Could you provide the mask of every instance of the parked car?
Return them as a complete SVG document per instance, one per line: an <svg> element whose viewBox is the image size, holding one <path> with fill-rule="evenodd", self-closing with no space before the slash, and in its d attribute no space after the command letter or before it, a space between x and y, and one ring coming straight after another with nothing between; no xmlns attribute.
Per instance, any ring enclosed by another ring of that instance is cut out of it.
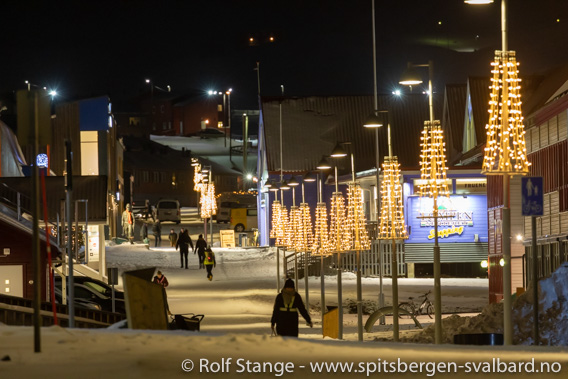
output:
<svg viewBox="0 0 568 379"><path fill-rule="evenodd" d="M223 131L213 128L207 128L202 130L197 134L199 135L201 139L212 138L221 138L225 136L225 134Z"/></svg>
<svg viewBox="0 0 568 379"><path fill-rule="evenodd" d="M112 312L112 298L94 289L90 286L76 282L74 285L74 295L76 300L79 299L100 305L101 310ZM115 296L115 312L125 314L126 310L124 298L119 298ZM60 277L56 277L55 284L56 291L61 291L61 285L62 281Z"/></svg>
<svg viewBox="0 0 568 379"><path fill-rule="evenodd" d="M81 284L93 289L105 296L110 297L112 296L112 287L106 283L100 280L84 276L74 276L74 284ZM115 289L115 298L124 299L124 292ZM54 281L61 281L61 276L56 276Z"/></svg>
<svg viewBox="0 0 568 379"><path fill-rule="evenodd" d="M102 306L97 303L87 300L79 298L76 297L74 303L76 308L82 309L93 310L102 310ZM62 297L61 288L56 287L55 290L55 299L56 303L61 304L62 304Z"/></svg>
<svg viewBox="0 0 568 379"><path fill-rule="evenodd" d="M170 199L162 199L164 200L159 200L157 204L156 203L154 218L160 222L167 221L172 221L178 224L181 222L180 204L178 200Z"/></svg>

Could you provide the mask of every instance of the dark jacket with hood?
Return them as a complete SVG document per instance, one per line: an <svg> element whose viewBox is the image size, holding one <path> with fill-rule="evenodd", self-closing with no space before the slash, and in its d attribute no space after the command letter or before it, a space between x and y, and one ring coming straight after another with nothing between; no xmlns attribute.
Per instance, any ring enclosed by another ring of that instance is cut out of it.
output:
<svg viewBox="0 0 568 379"><path fill-rule="evenodd" d="M190 245L193 250L193 243L190 236L189 235L187 230L184 230L184 231L180 236L176 243L176 250L177 250L179 246L181 254L182 253L188 253L189 251L189 247Z"/></svg>
<svg viewBox="0 0 568 379"><path fill-rule="evenodd" d="M299 322L298 311L308 323L311 323L311 318L305 307L301 297L296 291L290 293L284 288L281 293L276 296L271 323L274 327L276 323L276 331L279 336L289 336L298 337L299 331L298 324Z"/></svg>

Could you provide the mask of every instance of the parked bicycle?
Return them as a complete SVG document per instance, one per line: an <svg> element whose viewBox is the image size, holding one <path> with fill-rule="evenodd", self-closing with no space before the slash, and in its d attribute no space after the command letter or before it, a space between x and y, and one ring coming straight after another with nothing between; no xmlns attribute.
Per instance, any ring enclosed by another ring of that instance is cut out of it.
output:
<svg viewBox="0 0 568 379"><path fill-rule="evenodd" d="M418 316L424 314L428 315L432 320L434 312L434 307L432 302L428 299L428 295L432 292L430 291L418 297L424 299L418 308L413 301L414 297L409 297L410 301L406 302L399 303L399 309L406 310L410 315ZM408 316L406 315L399 314L399 317Z"/></svg>

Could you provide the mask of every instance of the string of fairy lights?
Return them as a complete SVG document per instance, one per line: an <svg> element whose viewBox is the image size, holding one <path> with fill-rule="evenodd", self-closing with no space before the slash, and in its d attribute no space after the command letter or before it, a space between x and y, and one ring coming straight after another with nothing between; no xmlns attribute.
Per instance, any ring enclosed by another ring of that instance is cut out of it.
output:
<svg viewBox="0 0 568 379"><path fill-rule="evenodd" d="M396 156L384 157L383 169L384 177L381 190L381 216L379 226L379 239L395 240L406 239L408 238L404 217L403 199L400 166Z"/></svg>
<svg viewBox="0 0 568 379"><path fill-rule="evenodd" d="M445 148L445 143L443 137L443 132L439 120L435 120L431 126L430 121L425 121L421 139L421 161L420 166L421 176L421 180L418 185L418 194L421 196L433 197L444 196L449 196L450 193L447 182L447 172Z"/></svg>
<svg viewBox="0 0 568 379"><path fill-rule="evenodd" d="M520 80L518 73L518 64L514 51L496 51L495 59L492 63L491 93L489 103L489 121L486 126L487 140L484 157L482 173L489 174L499 174L508 173L527 174L531 164L528 160L525 139L525 134L521 109ZM505 102L507 107L502 106Z"/></svg>
<svg viewBox="0 0 568 379"><path fill-rule="evenodd" d="M194 168L194 176L193 180L194 184L193 190L200 193L200 214L201 218L206 219L211 217L217 213L217 197L215 193L215 185L213 182L209 182L208 175L204 175L210 171L204 172L204 167L196 160L192 160L192 165Z"/></svg>

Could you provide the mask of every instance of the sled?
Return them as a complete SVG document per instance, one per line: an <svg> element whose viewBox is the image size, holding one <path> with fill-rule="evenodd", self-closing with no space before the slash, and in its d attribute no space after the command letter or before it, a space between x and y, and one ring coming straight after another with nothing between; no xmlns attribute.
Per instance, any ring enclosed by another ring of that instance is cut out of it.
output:
<svg viewBox="0 0 568 379"><path fill-rule="evenodd" d="M199 314L201 315L196 315L192 313L182 314L174 315L170 316L172 320L169 324L169 330L178 330L199 331L200 329L200 323L203 319L205 315Z"/></svg>

